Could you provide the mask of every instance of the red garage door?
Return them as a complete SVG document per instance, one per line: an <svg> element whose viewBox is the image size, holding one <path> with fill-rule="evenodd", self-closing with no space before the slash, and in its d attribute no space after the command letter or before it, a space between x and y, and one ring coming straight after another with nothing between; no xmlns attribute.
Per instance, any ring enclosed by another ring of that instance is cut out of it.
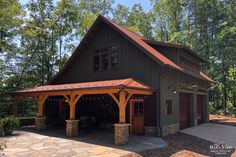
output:
<svg viewBox="0 0 236 157"><path fill-rule="evenodd" d="M203 118L204 114L203 116L204 109L204 105L205 97L204 95L197 95L197 118L198 124L204 123L203 122Z"/></svg>
<svg viewBox="0 0 236 157"><path fill-rule="evenodd" d="M187 93L180 93L179 100L179 105L180 109L179 107L180 113L180 129L182 129L186 128L190 126L190 97L191 95Z"/></svg>

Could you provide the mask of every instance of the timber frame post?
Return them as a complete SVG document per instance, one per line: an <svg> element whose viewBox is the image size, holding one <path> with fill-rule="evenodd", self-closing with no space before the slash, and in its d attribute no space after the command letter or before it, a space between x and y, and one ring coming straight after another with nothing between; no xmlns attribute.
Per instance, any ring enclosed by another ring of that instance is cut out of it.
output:
<svg viewBox="0 0 236 157"><path fill-rule="evenodd" d="M37 94L39 95L34 95L33 97L37 103L38 107L38 110L37 117L35 117L35 126L36 130L42 131L43 130L46 128L46 124L45 123L46 117L44 117L44 103L48 97L48 95L44 94Z"/></svg>
<svg viewBox="0 0 236 157"><path fill-rule="evenodd" d="M125 124L126 122L126 117L125 113L127 112L125 112L127 104L129 100L133 94L134 93L130 93L124 90L121 90L119 93L119 98L116 97L114 93L109 93L109 94L114 100L117 104L119 108L119 123L121 124Z"/></svg>
<svg viewBox="0 0 236 157"><path fill-rule="evenodd" d="M74 137L78 135L78 124L79 120L76 120L75 117L75 108L76 104L80 98L81 98L83 94L79 94L75 93L76 94L64 95L63 95L67 101L69 105L70 109L70 115L69 120L66 120L66 135L72 137Z"/></svg>
<svg viewBox="0 0 236 157"><path fill-rule="evenodd" d="M117 104L119 108L119 122L118 124L114 124L115 130L115 144L118 145L123 145L127 143L129 138L129 129L131 124L126 124L126 107L132 95L137 94L147 95L151 95L153 93L150 91L141 90L127 89L121 89L120 92L116 92L120 95L116 96L114 93L109 92L108 94L112 97Z"/></svg>
<svg viewBox="0 0 236 157"><path fill-rule="evenodd" d="M72 94L70 95L63 95L69 104L70 108L70 118L68 119L73 120L75 119L75 108L76 104L80 98L81 96L82 98L82 94Z"/></svg>
<svg viewBox="0 0 236 157"><path fill-rule="evenodd" d="M34 96L35 101L36 100L38 107L38 112L37 116L39 117L43 117L44 115L43 109L45 100L47 99L48 95L40 94L42 95L38 95Z"/></svg>
<svg viewBox="0 0 236 157"><path fill-rule="evenodd" d="M119 145L123 145L127 143L129 138L129 130L130 124L126 124L126 107L129 100L133 94L132 92L129 92L123 89L119 92L118 99L114 93L109 93L109 94L114 100L117 104L119 108L119 124L114 124L115 130L115 144Z"/></svg>

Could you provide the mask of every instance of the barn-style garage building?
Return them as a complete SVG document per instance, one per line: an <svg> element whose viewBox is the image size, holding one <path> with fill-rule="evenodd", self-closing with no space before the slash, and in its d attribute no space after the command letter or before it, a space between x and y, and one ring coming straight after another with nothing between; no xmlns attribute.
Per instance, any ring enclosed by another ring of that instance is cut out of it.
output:
<svg viewBox="0 0 236 157"><path fill-rule="evenodd" d="M116 144L123 144L127 142L129 133L150 134L157 136L163 136L177 132L181 129L200 124L208 121L208 90L213 80L207 76L199 69L208 63L193 51L187 47L177 44L160 42L149 40L100 15L91 27L64 67L49 81L47 85L16 91L11 93L14 98L14 111L17 112L17 105L19 101L26 97L32 97L38 102L38 115L35 119L36 129L41 130L45 128L45 123L66 124L66 134L69 136L77 136L79 127L90 122L91 127L114 128Z"/></svg>

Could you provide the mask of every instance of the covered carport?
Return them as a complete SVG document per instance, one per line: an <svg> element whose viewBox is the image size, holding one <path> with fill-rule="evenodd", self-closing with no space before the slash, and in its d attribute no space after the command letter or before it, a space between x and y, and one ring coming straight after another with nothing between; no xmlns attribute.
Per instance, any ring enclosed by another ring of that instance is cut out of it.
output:
<svg viewBox="0 0 236 157"><path fill-rule="evenodd" d="M130 124L126 124L126 107L132 95L153 95L152 89L148 86L141 83L131 78L126 79L114 80L103 81L87 82L69 84L51 85L39 86L34 88L28 89L19 90L11 93L13 97L13 113L17 113L17 105L19 101L27 97L33 97L37 103L38 109L37 117L35 119L35 126L37 130L41 130L45 129L45 121L44 104L48 97L57 96L63 96L68 104L69 106L69 118L66 122L66 136L78 136L78 125L79 119L76 119L76 105L80 98L81 98L85 95L109 95L116 103L119 109L119 123L114 124L115 128L115 144L124 144L128 141Z"/></svg>

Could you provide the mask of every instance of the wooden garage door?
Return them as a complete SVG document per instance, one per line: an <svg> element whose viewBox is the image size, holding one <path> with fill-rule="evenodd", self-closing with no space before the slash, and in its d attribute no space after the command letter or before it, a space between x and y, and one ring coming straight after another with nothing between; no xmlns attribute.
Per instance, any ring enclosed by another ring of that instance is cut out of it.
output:
<svg viewBox="0 0 236 157"><path fill-rule="evenodd" d="M203 95L197 95L197 118L198 124L199 124L203 123L203 119L204 113L203 115L204 110L204 106L205 96Z"/></svg>
<svg viewBox="0 0 236 157"><path fill-rule="evenodd" d="M180 129L182 129L186 128L190 126L190 94L186 93L180 93L179 103L180 117Z"/></svg>

